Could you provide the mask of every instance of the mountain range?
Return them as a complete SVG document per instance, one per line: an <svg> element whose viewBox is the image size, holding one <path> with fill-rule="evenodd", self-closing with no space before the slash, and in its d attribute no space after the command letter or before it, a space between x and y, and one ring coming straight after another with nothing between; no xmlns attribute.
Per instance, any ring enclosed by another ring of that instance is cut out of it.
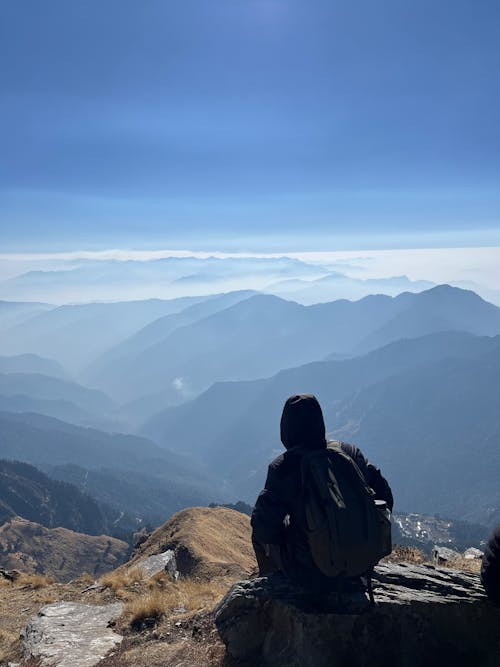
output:
<svg viewBox="0 0 500 667"><path fill-rule="evenodd" d="M144 425L143 432L162 444L190 453L236 485L243 500L253 501L264 483L266 464L283 449L279 440L279 420L284 400L290 393L308 392L316 394L322 404L330 436L354 441L381 467L393 486L399 510L427 513L437 510L453 517L466 518L479 523L491 523L497 515L488 508L500 508L500 499L497 488L499 421L496 398L499 394L500 337L480 337L458 332L446 332L413 339L401 340L361 356L343 360L317 362L282 371L272 378L250 382L219 383L189 403L163 411ZM479 456L472 465L466 441ZM492 464L489 476L484 471L485 455ZM467 489L458 501L462 488Z"/></svg>
<svg viewBox="0 0 500 667"><path fill-rule="evenodd" d="M200 257L188 256L141 260L97 260L83 259L58 262L59 267L25 272L0 283L0 296L12 299L37 299L59 303L111 300L124 300L156 298L169 299L196 294L210 295L216 292L246 289L262 289L270 283L291 278L316 278L327 274L329 270L323 266L288 257L253 257L249 256L223 257Z"/></svg>
<svg viewBox="0 0 500 667"><path fill-rule="evenodd" d="M395 296L404 291L413 292L419 292L432 288L436 284L430 281L420 280L415 281L411 280L405 275L374 279L363 279L351 277L337 271L331 271L326 275L312 280L294 279L280 281L270 285L263 291L268 292L287 299L291 299L305 305L342 299L356 300L372 294L384 294L390 296Z"/></svg>
<svg viewBox="0 0 500 667"><path fill-rule="evenodd" d="M0 330L7 329L16 325L46 311L55 308L50 304L26 301L12 301L0 300Z"/></svg>
<svg viewBox="0 0 500 667"><path fill-rule="evenodd" d="M38 374L58 378L64 380L69 379L67 374L63 367L59 363L52 359L48 359L34 354L23 354L12 356L0 356L0 373L13 373Z"/></svg>
<svg viewBox="0 0 500 667"><path fill-rule="evenodd" d="M401 338L412 338L440 331L464 331L480 335L494 335L500 333L500 308L486 302L474 293L447 286L440 286L418 294L404 293L394 298L381 295L370 296L355 302L341 300L328 303L305 306L270 295L255 295L187 324L170 329L165 337L148 346L136 344L143 339L143 331L127 344L134 351L125 358L111 351L101 365L94 365L87 381L122 402L131 402L146 396L163 395L165 405L179 403L202 392L216 381L256 379L273 375L283 369L336 355L354 355L374 349Z"/></svg>
<svg viewBox="0 0 500 667"><path fill-rule="evenodd" d="M65 305L36 312L28 319L0 331L0 349L10 355L33 353L56 360L72 373L77 372L109 348L117 344L156 319L170 313L179 312L184 308L201 300L197 297L188 297L181 299L163 300L155 299L106 303L90 303L78 305Z"/></svg>
<svg viewBox="0 0 500 667"><path fill-rule="evenodd" d="M91 489L93 497L111 507L116 515L128 513L137 520L152 523L163 520L171 513L184 506L208 504L213 498L215 488L227 499L234 499L228 487L224 489L219 480L200 463L160 447L146 438L130 435L106 433L95 429L80 427L38 414L0 412L0 458L28 462L42 469L52 477L74 484L87 493Z"/></svg>
<svg viewBox="0 0 500 667"><path fill-rule="evenodd" d="M494 526L500 519L500 492L498 481L500 466L500 414L497 406L500 393L500 338L496 337L496 347L467 358L446 358L414 368L361 390L338 406L332 415L338 437L354 440L375 458L392 482L399 505L405 509L411 507L422 513L434 513L438 507L441 514Z"/></svg>
<svg viewBox="0 0 500 667"><path fill-rule="evenodd" d="M64 396L40 395L36 388L23 387L17 394L16 402L4 400L3 406L16 411L24 406L19 397L71 402L74 407L25 403L25 409L44 410L47 414L105 428L126 429L164 407L186 402L219 381L256 379L273 375L283 369L326 358L339 358L356 355L384 345L391 341L441 331L465 331L479 335L500 334L500 309L471 292L443 285L420 293L403 293L395 297L372 295L357 301L342 300L306 306L274 296L244 292L161 301L63 306L37 315L26 322L0 333L1 348L21 354L36 353L58 361L80 383L104 392L119 405L114 411L108 398L102 400L101 410L91 409L74 400L72 394ZM5 398L16 395L10 390L0 392ZM75 407L91 415L79 414Z"/></svg>
<svg viewBox="0 0 500 667"><path fill-rule="evenodd" d="M120 419L116 415L117 407L113 401L101 391L89 388L69 380L39 373L12 373L0 373L0 410L14 412L31 412L43 414L76 424L94 427L112 431L120 430Z"/></svg>
<svg viewBox="0 0 500 667"><path fill-rule="evenodd" d="M457 487L445 465L448 456L464 475L468 459L463 437L475 438L472 427L477 422L476 452L489 452L497 437L497 420L491 396L499 394L494 380L499 349L500 309L468 291L443 285L418 293L405 292L395 297L375 294L356 301L341 300L306 306L271 295L243 291L172 300L55 307L28 303L32 317L0 332L23 347L17 355L0 357L0 458L16 459L36 465L52 478L73 484L105 505L130 528L141 522L156 525L172 512L189 505L242 500L252 503L264 481L266 465L281 449L277 431L283 402L289 394L308 391L319 395L330 433L356 442L383 467L395 489L400 511L437 512L482 523L492 523L500 507L492 477L481 483L481 466L470 466L474 501L455 502ZM435 477L427 472L428 456L407 454L431 442L439 463ZM39 357L41 349L29 350L34 345L49 346L54 357ZM406 483L406 463L411 460L415 471L412 483ZM73 354L78 361L68 369L62 362ZM432 490L418 481L427 477L432 481ZM475 381L456 394L469 376ZM494 451L488 455L497 471ZM136 429L141 435L126 435Z"/></svg>

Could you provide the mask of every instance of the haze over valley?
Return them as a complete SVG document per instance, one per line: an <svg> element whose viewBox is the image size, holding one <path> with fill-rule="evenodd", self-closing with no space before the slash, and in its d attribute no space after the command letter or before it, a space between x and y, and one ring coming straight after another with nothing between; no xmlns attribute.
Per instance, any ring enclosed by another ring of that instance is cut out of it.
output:
<svg viewBox="0 0 500 667"><path fill-rule="evenodd" d="M77 269L29 273L3 283L12 287L12 298L0 301L0 459L21 461L38 468L49 484L67 483L97 504L108 534L124 538L143 525L157 526L182 507L243 500L251 506L264 482L268 462L281 451L279 419L284 400L292 393L315 392L323 407L329 437L355 442L383 470L393 486L398 511L440 515L489 527L500 517L500 496L496 482L500 466L500 425L497 408L500 371L500 308L470 290L422 279L349 279L328 267L293 258L192 258L86 261ZM105 290L111 286L161 289L164 297L62 304L50 302L49 296L89 285ZM32 521L36 514L11 505L5 517L19 514ZM171 282L151 284L162 272ZM350 298L337 298L345 291Z"/></svg>

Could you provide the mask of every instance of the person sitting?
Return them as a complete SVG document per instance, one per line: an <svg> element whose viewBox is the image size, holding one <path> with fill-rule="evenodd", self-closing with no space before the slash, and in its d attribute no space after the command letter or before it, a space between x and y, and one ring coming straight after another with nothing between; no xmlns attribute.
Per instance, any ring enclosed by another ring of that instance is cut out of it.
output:
<svg viewBox="0 0 500 667"><path fill-rule="evenodd" d="M500 604L500 525L498 525L493 532L486 546L482 561L481 574L481 579L487 595L493 602Z"/></svg>
<svg viewBox="0 0 500 667"><path fill-rule="evenodd" d="M261 576L280 571L288 577L306 586L322 590L330 587L332 579L319 569L311 552L307 523L304 495L303 464L304 456L317 450L326 450L332 443L327 443L324 420L320 404L314 395L300 394L289 397L284 405L280 426L281 439L286 451L273 460L269 467L264 488L258 496L251 518L253 545ZM369 487L368 491L385 503L389 511L393 510L393 495L390 487L378 468L367 460L356 446L346 443L338 443L341 452L353 461Z"/></svg>

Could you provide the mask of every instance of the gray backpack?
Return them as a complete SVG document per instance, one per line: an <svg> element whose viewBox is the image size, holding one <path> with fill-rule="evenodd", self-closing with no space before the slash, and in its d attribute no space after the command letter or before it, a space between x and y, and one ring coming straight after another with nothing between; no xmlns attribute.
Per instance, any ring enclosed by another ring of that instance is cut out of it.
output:
<svg viewBox="0 0 500 667"><path fill-rule="evenodd" d="M373 567L383 557L391 553L392 547L390 519L384 503L376 503L373 490L368 486L360 470L352 458L343 452L339 442L329 442L327 448L316 450L303 450L301 468L306 520L306 532L312 557L319 570L328 577L355 577L370 574Z"/></svg>

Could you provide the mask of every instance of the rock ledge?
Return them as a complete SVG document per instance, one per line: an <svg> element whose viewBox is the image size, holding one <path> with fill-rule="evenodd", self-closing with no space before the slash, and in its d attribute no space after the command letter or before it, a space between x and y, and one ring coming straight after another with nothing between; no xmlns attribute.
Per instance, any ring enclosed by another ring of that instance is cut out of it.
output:
<svg viewBox="0 0 500 667"><path fill-rule="evenodd" d="M376 606L372 608L361 594L344 597L340 602L335 594L319 597L291 586L286 579L278 575L239 582L233 586L217 607L215 619L219 633L227 648L229 664L286 667L422 667L443 662L455 666L493 667L500 664L500 607L496 607L485 598L478 575L455 570L405 564L388 564L377 567L374 579Z"/></svg>

